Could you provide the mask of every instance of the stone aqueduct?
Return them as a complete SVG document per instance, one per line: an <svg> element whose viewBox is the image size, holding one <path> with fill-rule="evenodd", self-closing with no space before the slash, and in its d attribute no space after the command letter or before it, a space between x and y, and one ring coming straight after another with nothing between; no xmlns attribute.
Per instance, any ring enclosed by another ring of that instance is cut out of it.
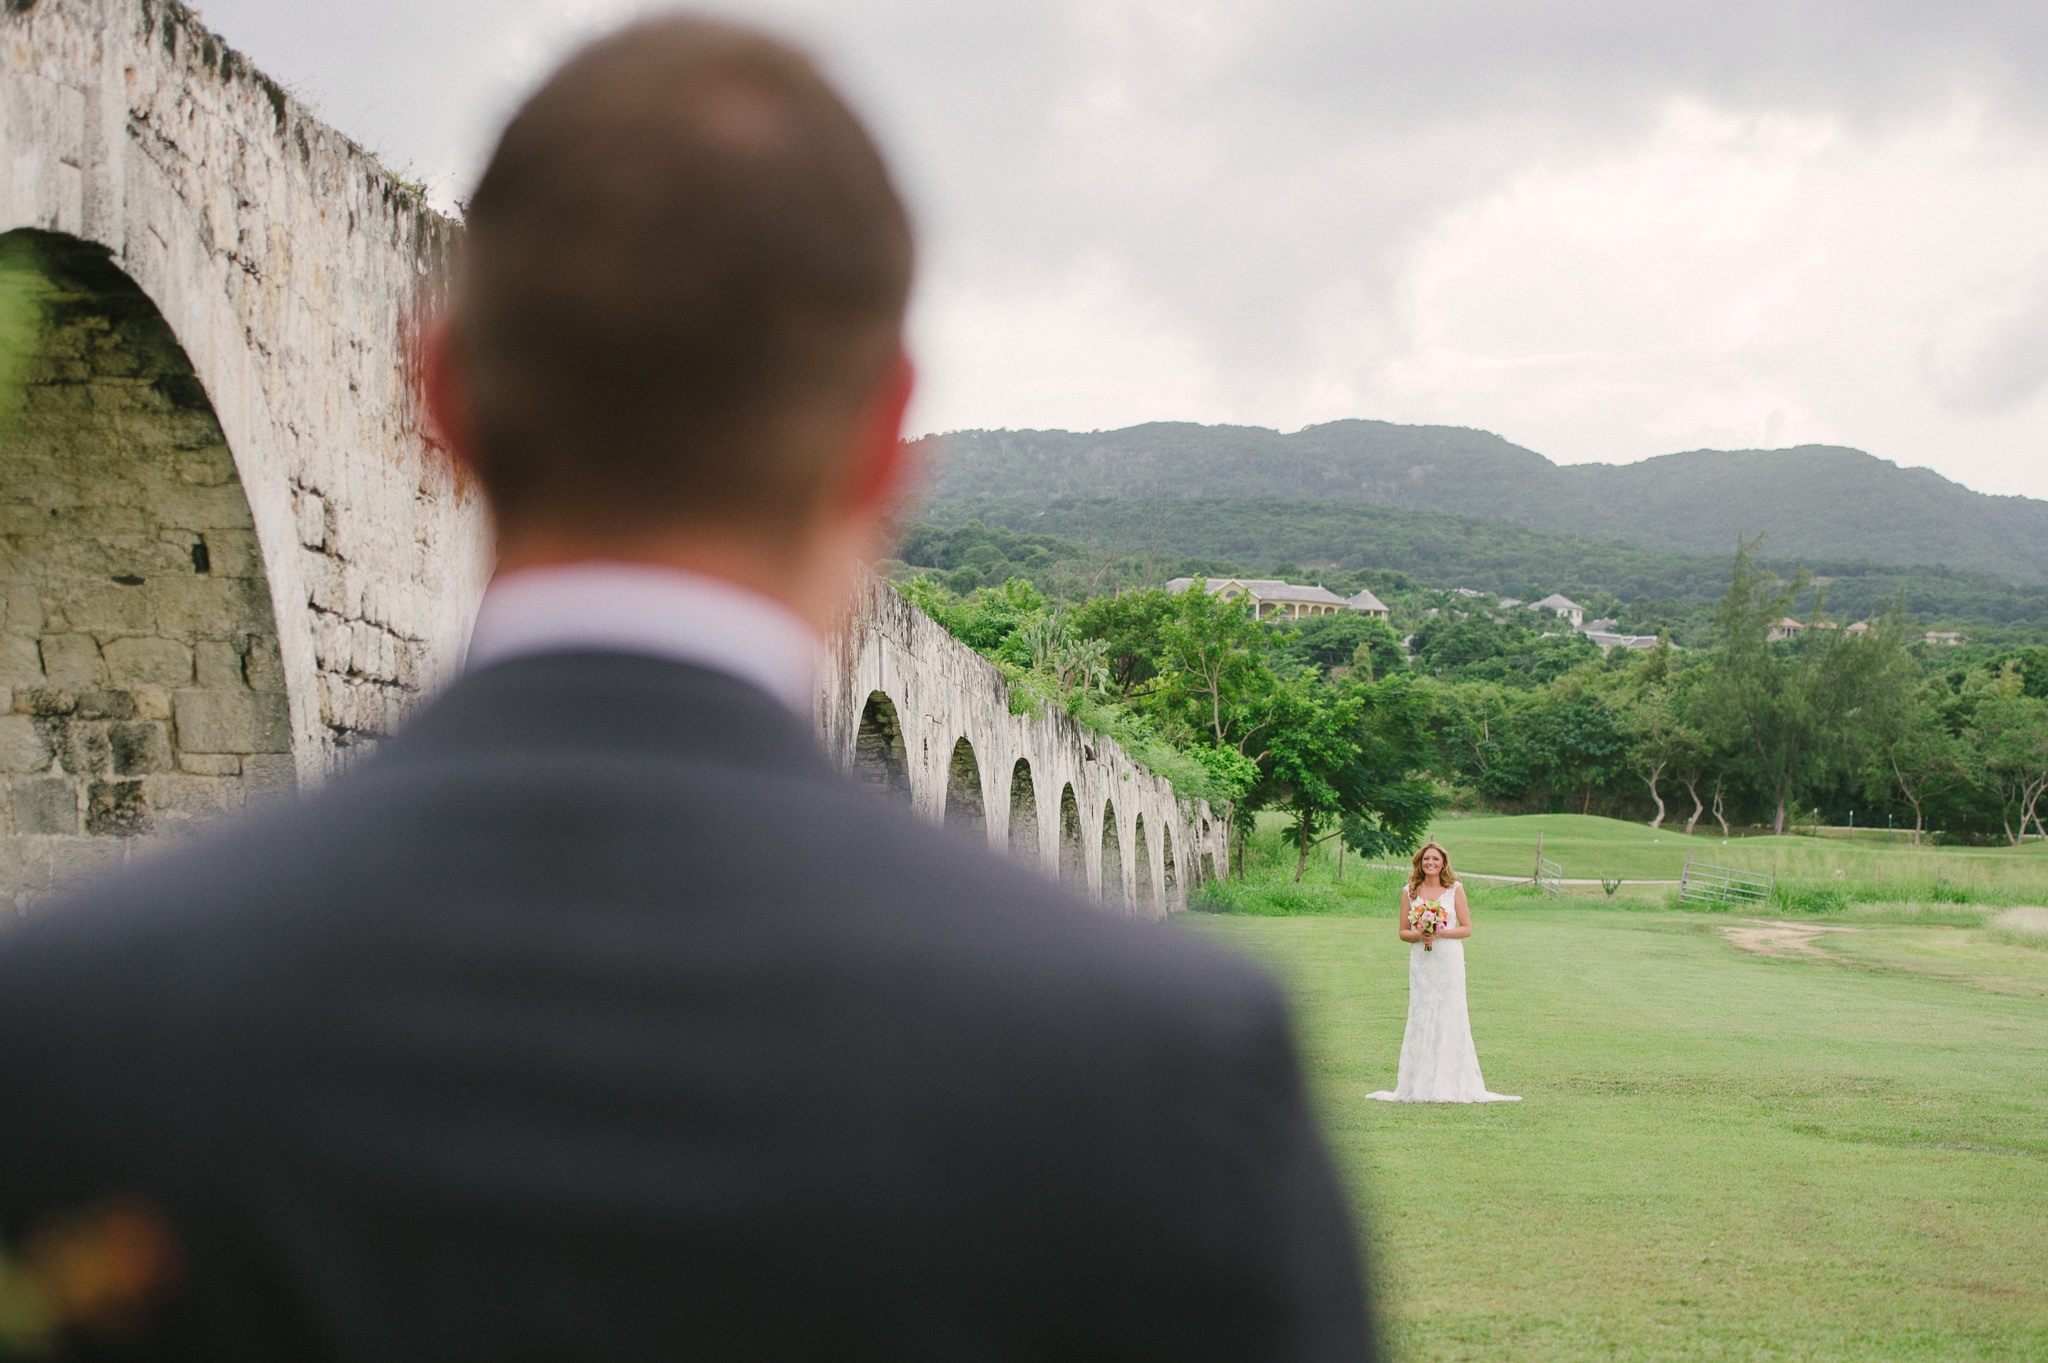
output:
<svg viewBox="0 0 2048 1363"><path fill-rule="evenodd" d="M489 554L478 506L432 451L407 375L407 332L421 293L440 277L457 230L408 187L211 34L177 0L0 0L0 781L0 903L19 908L67 880L272 790L318 782L458 667ZM824 667L816 717L827 744L853 768L934 820L961 826L1128 912L1153 917L1176 907L1221 858L1221 832L1209 813L1061 714L1012 715L1001 675L884 585L874 582Z"/></svg>

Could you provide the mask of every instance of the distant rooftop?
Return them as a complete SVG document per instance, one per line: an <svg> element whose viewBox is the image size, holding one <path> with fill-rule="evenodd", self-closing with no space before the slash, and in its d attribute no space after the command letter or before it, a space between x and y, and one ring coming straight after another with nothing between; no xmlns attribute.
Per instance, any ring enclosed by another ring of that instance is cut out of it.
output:
<svg viewBox="0 0 2048 1363"><path fill-rule="evenodd" d="M1348 600L1319 585L1311 586L1291 584L1281 580L1232 577L1206 578L1207 589L1213 594L1232 584L1239 586L1248 594L1263 602L1295 602L1347 606L1353 609L1387 611L1385 605L1369 591L1362 591ZM1164 589L1171 595L1187 590L1194 581L1188 577L1178 577L1167 582Z"/></svg>

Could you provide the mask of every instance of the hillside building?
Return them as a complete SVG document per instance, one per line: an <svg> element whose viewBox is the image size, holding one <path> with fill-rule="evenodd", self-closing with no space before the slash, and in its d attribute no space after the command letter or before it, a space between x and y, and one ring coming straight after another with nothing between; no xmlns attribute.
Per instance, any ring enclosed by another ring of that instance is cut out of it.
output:
<svg viewBox="0 0 2048 1363"><path fill-rule="evenodd" d="M1534 610L1547 610L1562 618L1567 619L1575 630L1584 625L1585 611L1582 606L1561 594L1554 593L1538 601L1530 603L1527 608Z"/></svg>
<svg viewBox="0 0 2048 1363"><path fill-rule="evenodd" d="M1352 611L1388 618L1388 608L1367 590L1346 599L1321 586L1303 586L1270 579L1221 578L1207 581L1204 585L1211 594L1225 600L1244 598L1251 601L1255 618L1264 620L1283 619L1291 620L1338 615ZM1192 586L1194 579L1182 577L1169 581L1164 590L1176 595Z"/></svg>

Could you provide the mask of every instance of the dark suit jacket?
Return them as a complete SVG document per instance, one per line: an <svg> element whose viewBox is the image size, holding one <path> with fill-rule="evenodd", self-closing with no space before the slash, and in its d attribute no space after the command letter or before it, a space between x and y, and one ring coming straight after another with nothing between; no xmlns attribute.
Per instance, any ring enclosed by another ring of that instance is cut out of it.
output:
<svg viewBox="0 0 2048 1363"><path fill-rule="evenodd" d="M705 1359L1359 1359L1369 1352L1353 1226L1305 1103L1281 998L1263 975L1177 929L1126 924L893 805L835 772L803 722L746 684L707 671L624 655L562 654L500 664L468 676L369 761L311 797L176 853L0 935L0 1222L14 1239L117 1197L159 1210L180 1246L177 1285L128 1325L131 1353L217 1362Z"/></svg>

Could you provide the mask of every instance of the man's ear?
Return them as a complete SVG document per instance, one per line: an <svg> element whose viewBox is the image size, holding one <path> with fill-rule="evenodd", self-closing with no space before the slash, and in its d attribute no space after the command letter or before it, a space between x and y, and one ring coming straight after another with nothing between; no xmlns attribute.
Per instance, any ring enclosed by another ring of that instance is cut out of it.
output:
<svg viewBox="0 0 2048 1363"><path fill-rule="evenodd" d="M845 486L847 509L879 517L891 516L909 491L917 470L909 447L902 441L903 425L915 384L914 364L900 349L875 387L857 423L850 455L850 475Z"/></svg>
<svg viewBox="0 0 2048 1363"><path fill-rule="evenodd" d="M473 475L478 472L472 407L468 387L458 362L452 326L446 312L436 312L421 328L418 344L419 378L426 409L442 444L458 467Z"/></svg>

